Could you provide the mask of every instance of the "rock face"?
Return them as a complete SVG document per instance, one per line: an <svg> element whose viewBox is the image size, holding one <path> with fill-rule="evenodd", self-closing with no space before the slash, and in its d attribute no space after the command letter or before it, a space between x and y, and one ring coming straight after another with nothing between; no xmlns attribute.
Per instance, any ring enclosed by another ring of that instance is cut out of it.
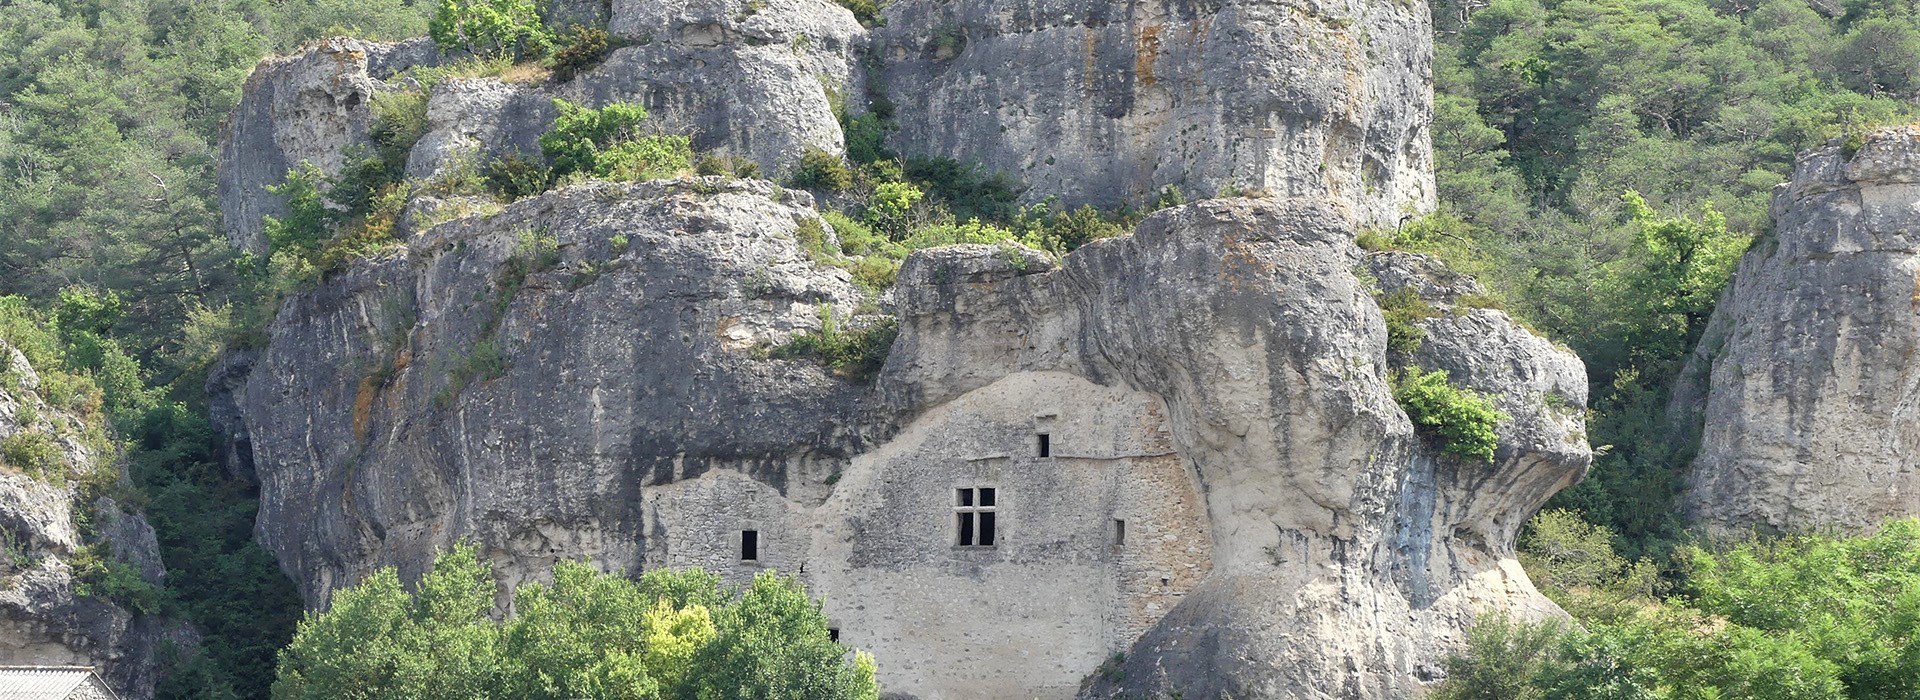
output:
<svg viewBox="0 0 1920 700"><path fill-rule="evenodd" d="M1160 1L1120 4L1079 0L903 0L887 5L885 27L875 30L871 49L881 67L870 87L898 105L893 143L903 154L947 156L1008 172L1030 183L1032 197L1059 196L1067 205L1089 202L1105 206L1144 201L1170 185L1201 198L1233 188L1285 197L1327 197L1362 226L1393 226L1404 215L1429 211L1435 202L1428 125L1431 118L1431 30L1425 3L1371 2Z"/></svg>
<svg viewBox="0 0 1920 700"><path fill-rule="evenodd" d="M1166 187L1257 192L1159 211L1128 236L1092 243L1062 260L1011 244L917 251L883 299L868 299L843 270L808 253L834 243L809 196L760 181L713 178L577 185L444 223L409 215L404 251L353 266L285 302L259 354L227 358L208 382L236 473L256 475L263 495L257 533L315 606L383 565L415 578L451 543L473 541L508 586L542 576L558 560L583 558L611 572L697 564L739 581L766 567L802 576L845 641L877 654L884 690L899 698L1113 697L1400 698L1419 693L1478 612L1556 615L1513 560L1514 530L1551 495L1585 473L1585 374L1578 360L1495 312L1451 303L1476 287L1422 256L1362 253L1354 235L1431 206L1427 17L1419 3L1136 5L901 0L869 31L825 0L620 1L611 5L609 30L630 43L571 82L511 86L492 79L443 80L429 97L429 131L410 154L409 175L431 179L464 159L528 151L551 117L550 99L643 101L659 121L694 135L696 147L748 157L777 177L808 149L842 150L834 101L883 94L894 104L891 144L905 155L946 155L1009 171L1068 203L1133 201ZM257 244L257 229L233 220L270 206L250 199L292 156L363 142L366 124L341 95L386 88L373 61L336 60L324 47L266 64L230 125L224 195L236 244ZM1491 463L1464 463L1416 431L1390 393L1392 371L1417 366L1489 395L1508 416ZM825 332L897 333L878 378L861 382L773 349ZM1408 287L1434 307L1418 351L1390 356L1377 295ZM264 133L305 135L264 166L238 164Z"/></svg>
<svg viewBox="0 0 1920 700"><path fill-rule="evenodd" d="M766 176L784 177L810 148L840 155L845 145L836 109L860 110L877 101L893 105L890 144L904 156L946 156L1011 174L1030 184L1029 198L1058 197L1064 205L1142 203L1171 186L1199 198L1224 192L1326 198L1361 226L1388 226L1432 208L1430 26L1423 4L1361 0L1298 5L1252 2L1112 4L1061 0L905 0L888 5L882 29L864 30L849 11L827 0L622 0L608 4L607 30L626 45L572 81L513 86L494 79L450 79L435 85L429 108L430 130L406 166L409 177L431 177L458 160L537 152L535 140L553 119L553 97L595 106L618 100L643 103L664 130L689 134L697 149L751 159ZM373 95L411 84L400 71L446 60L424 39L394 45L335 38L259 64L223 134L220 189L228 236L245 251L263 252L261 216L284 214L284 204L264 190L304 161L335 175L350 147L368 145ZM599 8L560 2L561 13L594 21Z"/></svg>
<svg viewBox="0 0 1920 700"><path fill-rule="evenodd" d="M429 130L411 153L406 169L409 178L432 178L455 166L477 167L487 159L511 153L538 155L537 139L557 115L551 101L558 97L594 107L617 100L644 103L661 130L690 134L697 149L748 158L769 175L785 172L810 148L841 154L844 140L829 97L860 89L852 51L863 30L848 11L825 0L692 0L674 3L614 2L609 27L615 37L630 43L571 81L512 86L494 78L450 78L433 85L428 105ZM283 182L288 170L305 162L332 176L339 173L351 148L370 146L374 95L415 85L402 71L447 61L427 39L390 44L330 38L290 56L265 59L256 67L221 135L220 195L227 236L237 247L257 254L265 251L262 216L285 214L284 202L264 189Z"/></svg>
<svg viewBox="0 0 1920 700"><path fill-rule="evenodd" d="M371 99L385 84L379 81L413 65L431 64L438 58L430 41L423 39L397 44L334 39L313 43L292 56L267 58L257 65L243 89L243 97L223 129L218 184L223 220L229 240L242 250L261 254L266 248L262 216L284 216L285 203L264 188L282 183L288 171L304 162L336 175L345 164L349 148L370 145Z"/></svg>
<svg viewBox="0 0 1920 700"><path fill-rule="evenodd" d="M1552 614L1512 560L1513 530L1549 496L1584 473L1584 375L1577 360L1485 309L1427 319L1428 340L1408 363L1451 370L1459 383L1490 392L1509 415L1494 464L1461 464L1419 439L1388 393L1384 322L1355 269L1370 263L1351 242L1353 227L1332 207L1313 201L1220 200L1160 212L1129 237L1092 244L1060 264L1020 247L960 246L915 254L893 293L900 334L875 385L842 380L805 360L768 359L764 349L820 325L822 307L845 318L860 301L844 272L810 262L795 237L818 222L804 196L753 181L708 180L577 186L426 230L396 259L360 266L287 303L236 401L264 494L258 532L315 604L383 564L418 576L438 549L474 540L507 584L532 579L557 560L584 557L611 571L698 564L739 579L767 567L800 574L822 596L844 642L876 652L888 691L919 698L1119 696L1173 690L1195 697L1294 697L1304 687L1325 697L1400 697L1417 690L1478 610ZM1396 258L1370 261L1397 285L1433 279L1429 262ZM1124 652L1083 691L1081 680Z"/></svg>
<svg viewBox="0 0 1920 700"><path fill-rule="evenodd" d="M123 510L109 498L83 503L75 479L93 470L106 469L80 440L64 435L51 439L69 468L69 479L61 484L20 472L0 458L0 617L0 665L93 665L122 698L152 699L156 675L156 650L161 638L178 634L153 616L139 615L107 600L79 594L74 562L83 556L82 511L89 515L94 534L106 546L89 555L125 562L150 583L159 584L164 574L154 533L141 516ZM51 435L61 432L55 424L80 425L78 418L48 405L38 396L39 378L19 351L0 342L0 361L5 363L6 386L0 386L0 440L26 432Z"/></svg>
<svg viewBox="0 0 1920 700"><path fill-rule="evenodd" d="M1916 271L1920 271L1920 129L1905 127L1876 132L1852 155L1835 143L1801 156L1791 181L1776 190L1772 206L1775 233L1746 253L1687 370L1701 388L1676 396L1676 414L1705 419L1700 450L1693 466L1687 498L1690 515L1712 529L1733 532L1836 527L1869 531L1888 518L1920 516L1920 421L1915 408L1920 392L1910 371L1920 338Z"/></svg>

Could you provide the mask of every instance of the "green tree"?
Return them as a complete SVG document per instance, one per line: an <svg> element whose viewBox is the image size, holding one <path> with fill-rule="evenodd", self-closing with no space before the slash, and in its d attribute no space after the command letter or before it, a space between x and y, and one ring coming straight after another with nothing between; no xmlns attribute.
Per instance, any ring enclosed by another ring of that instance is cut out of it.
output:
<svg viewBox="0 0 1920 700"><path fill-rule="evenodd" d="M1395 376L1392 394L1418 429L1439 439L1443 453L1464 459L1486 462L1494 458L1498 440L1496 425L1510 418L1497 410L1489 397L1473 390L1456 387L1448 381L1448 374L1443 369L1425 373L1415 368Z"/></svg>
<svg viewBox="0 0 1920 700"><path fill-rule="evenodd" d="M538 4L533 0L440 0L428 24L428 32L442 52L467 51L483 57L518 56L544 56L554 45L555 35L542 21Z"/></svg>
<svg viewBox="0 0 1920 700"><path fill-rule="evenodd" d="M487 617L494 603L492 578L471 547L461 546L440 557L414 593L409 594L391 569L381 570L359 585L339 591L327 612L310 613L285 651L274 687L275 698L442 698L538 700L775 699L876 700L873 659L832 641L819 607L793 579L764 572L741 591L727 590L717 577L699 570L650 572L636 580L597 572L581 562L557 565L551 584L529 584L516 591L514 613L498 624Z"/></svg>

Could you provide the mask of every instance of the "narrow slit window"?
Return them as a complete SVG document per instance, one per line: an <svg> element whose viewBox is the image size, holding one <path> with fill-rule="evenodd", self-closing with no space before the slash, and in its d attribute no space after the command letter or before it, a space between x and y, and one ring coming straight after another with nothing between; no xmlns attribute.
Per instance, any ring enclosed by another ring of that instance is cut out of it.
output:
<svg viewBox="0 0 1920 700"><path fill-rule="evenodd" d="M960 547L989 547L994 545L997 539L995 512L997 494L995 487L956 489L955 512L956 536L954 542Z"/></svg>
<svg viewBox="0 0 1920 700"><path fill-rule="evenodd" d="M1114 541L1115 545L1124 545L1126 540L1126 521L1123 519L1116 519L1113 521L1114 527Z"/></svg>
<svg viewBox="0 0 1920 700"><path fill-rule="evenodd" d="M1052 455L1050 434L1046 433L1037 433L1037 456L1043 458L1050 458Z"/></svg>
<svg viewBox="0 0 1920 700"><path fill-rule="evenodd" d="M740 559L743 561L756 561L758 558L758 533L754 530L743 530L741 536L741 554Z"/></svg>

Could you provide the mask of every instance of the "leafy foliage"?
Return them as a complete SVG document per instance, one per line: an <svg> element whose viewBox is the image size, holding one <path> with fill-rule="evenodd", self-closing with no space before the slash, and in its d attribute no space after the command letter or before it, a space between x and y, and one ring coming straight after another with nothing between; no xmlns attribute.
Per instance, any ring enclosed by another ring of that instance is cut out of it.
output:
<svg viewBox="0 0 1920 700"><path fill-rule="evenodd" d="M604 29L574 25L568 31L557 38L558 48L554 51L551 61L555 77L562 81L572 80L577 74L599 64L612 48L609 35Z"/></svg>
<svg viewBox="0 0 1920 700"><path fill-rule="evenodd" d="M120 326L123 305L113 293L69 287L52 309L43 309L20 297L0 297L0 339L20 349L41 376L41 396L58 409L76 411L87 424L79 427L101 464L111 464L113 453L123 454L136 494L128 494L115 469L97 468L81 482L81 503L110 492L125 504L141 501L169 568L164 588L144 580L132 564L116 561L84 526L85 545L72 558L81 594L106 597L141 613L168 615L192 622L201 635L201 645L172 655L168 676L158 689L159 698L264 698L275 651L287 641L301 604L274 559L251 541L256 504L251 490L228 480L218 464L219 443L207 418L201 386L219 342L184 345L200 349L200 355L171 357L170 365L197 368L169 384L149 385L146 370L104 331ZM119 443L110 440L105 430L109 422Z"/></svg>
<svg viewBox="0 0 1920 700"><path fill-rule="evenodd" d="M1499 440L1494 428L1509 417L1497 410L1489 397L1469 389L1459 388L1449 383L1447 374L1443 369L1424 373L1415 367L1394 376L1393 396L1417 427L1440 440L1444 453L1468 460L1492 461Z"/></svg>
<svg viewBox="0 0 1920 700"><path fill-rule="evenodd" d="M554 103L559 112L554 125L538 139L543 152L552 165L552 177L557 180L578 172L618 180L638 180L669 176L691 168L693 155L688 137L644 134L643 127L648 116L644 107L638 104L615 102L598 109L582 107L558 98Z"/></svg>
<svg viewBox="0 0 1920 700"><path fill-rule="evenodd" d="M1745 242L1767 233L1769 191L1791 172L1795 152L1836 137L1854 145L1871 126L1910 120L1920 88L1903 58L1920 36L1920 15L1912 6L1851 0L1816 6L1792 0L1444 0L1432 6L1436 35L1434 146L1440 212L1396 244L1440 254L1458 269L1474 273L1507 302L1509 311L1569 345L1588 363L1593 442L1612 447L1597 457L1589 479L1554 500L1615 532L1624 552L1662 556L1683 538L1677 497L1694 450L1692 433L1664 419L1674 377Z"/></svg>
<svg viewBox="0 0 1920 700"><path fill-rule="evenodd" d="M512 698L516 700L635 699L790 699L851 700L878 698L872 658L861 652L848 664L846 648L831 640L823 614L795 580L764 571L742 589L728 589L716 577L699 570L653 570L636 580L600 573L581 563L563 562L553 570L553 584L528 584L515 591L514 613L500 623L487 618L494 601L494 582L472 547L462 546L440 557L412 595L406 592L392 569L381 570L358 585L338 592L329 611L309 614L282 658L274 698Z"/></svg>
<svg viewBox="0 0 1920 700"><path fill-rule="evenodd" d="M839 157L817 148L809 147L787 180L790 185L797 188L812 189L832 192L848 189L853 183L851 172Z"/></svg>
<svg viewBox="0 0 1920 700"><path fill-rule="evenodd" d="M821 329L797 335L787 343L772 347L768 355L775 358L813 358L842 375L856 380L869 381L879 374L898 332L894 319L867 320L850 328L843 328L843 322L826 306L820 308Z"/></svg>
<svg viewBox="0 0 1920 700"><path fill-rule="evenodd" d="M1677 552L1685 567L1680 585L1687 595L1660 600L1653 598L1651 564L1624 565L1607 544L1608 535L1564 511L1542 514L1522 553L1536 579L1566 588L1549 589L1580 619L1577 626L1515 624L1490 616L1475 625L1467 654L1448 661L1449 680L1434 694L1443 698L1703 698L1726 697L1780 699L1909 697L1920 687L1920 644L1913 624L1920 607L1920 521L1894 521L1873 536L1843 537L1805 535L1750 541L1715 550L1689 544Z"/></svg>
<svg viewBox="0 0 1920 700"><path fill-rule="evenodd" d="M1409 286L1379 296L1378 300L1388 331L1388 349L1393 352L1404 354L1416 352L1424 341L1425 331L1416 324L1420 321L1437 315L1437 311L1418 295L1417 290Z"/></svg>
<svg viewBox="0 0 1920 700"><path fill-rule="evenodd" d="M441 0L428 23L428 33L442 52L466 51L482 57L511 56L544 56L552 47L556 38L542 21L538 3L533 0Z"/></svg>

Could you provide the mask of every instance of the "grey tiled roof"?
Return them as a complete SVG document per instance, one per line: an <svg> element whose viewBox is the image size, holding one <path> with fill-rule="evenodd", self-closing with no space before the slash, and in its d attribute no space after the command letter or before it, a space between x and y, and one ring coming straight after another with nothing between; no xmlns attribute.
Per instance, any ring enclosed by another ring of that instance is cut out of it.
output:
<svg viewBox="0 0 1920 700"><path fill-rule="evenodd" d="M82 666L12 666L0 668L0 700L64 700L73 695L76 690L90 683L104 690L105 686L96 679L91 668Z"/></svg>

